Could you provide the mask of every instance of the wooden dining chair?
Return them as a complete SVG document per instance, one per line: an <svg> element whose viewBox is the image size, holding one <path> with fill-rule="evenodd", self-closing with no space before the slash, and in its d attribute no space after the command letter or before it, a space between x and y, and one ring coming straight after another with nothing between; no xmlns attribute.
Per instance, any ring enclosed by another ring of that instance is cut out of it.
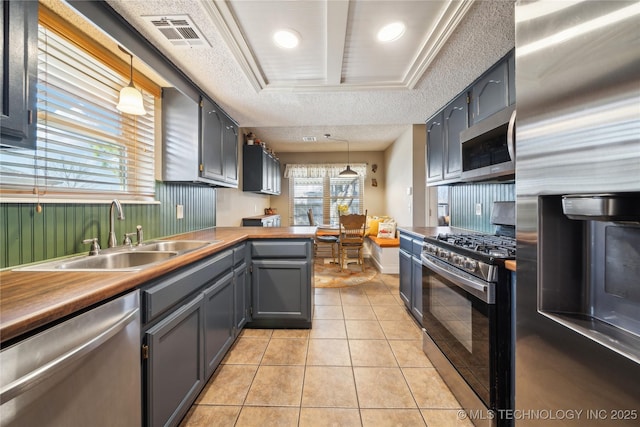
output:
<svg viewBox="0 0 640 427"><path fill-rule="evenodd" d="M331 254L333 261L333 263L337 263L337 252L339 252L338 247L338 236L330 235L326 235L318 234L317 229L314 238L314 255L317 256L318 249L318 245L330 245L331 249ZM312 226L317 226L314 220L313 213L311 208L309 208L308 211L309 224Z"/></svg>
<svg viewBox="0 0 640 427"><path fill-rule="evenodd" d="M361 266L363 271L365 270L364 261L364 242L366 226L366 218L367 214L365 210L364 215L356 214L340 215L339 219L340 223L340 233L338 245L339 249L340 269L343 269L347 260L348 251L357 251L357 261Z"/></svg>

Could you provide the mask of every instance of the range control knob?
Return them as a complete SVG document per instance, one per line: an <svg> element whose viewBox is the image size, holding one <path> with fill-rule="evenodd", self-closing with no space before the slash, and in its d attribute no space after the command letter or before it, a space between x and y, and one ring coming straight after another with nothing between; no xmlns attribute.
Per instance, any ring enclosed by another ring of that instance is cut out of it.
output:
<svg viewBox="0 0 640 427"><path fill-rule="evenodd" d="M464 265L465 259L463 256L457 255L453 255L452 258L452 263L457 266L461 267Z"/></svg>
<svg viewBox="0 0 640 427"><path fill-rule="evenodd" d="M471 272L473 272L477 269L478 265L478 262L472 259L468 258L467 257L464 261L464 265L463 263L465 269Z"/></svg>
<svg viewBox="0 0 640 427"><path fill-rule="evenodd" d="M450 257L450 251L442 249L439 249L437 254L439 258L444 259L449 259Z"/></svg>

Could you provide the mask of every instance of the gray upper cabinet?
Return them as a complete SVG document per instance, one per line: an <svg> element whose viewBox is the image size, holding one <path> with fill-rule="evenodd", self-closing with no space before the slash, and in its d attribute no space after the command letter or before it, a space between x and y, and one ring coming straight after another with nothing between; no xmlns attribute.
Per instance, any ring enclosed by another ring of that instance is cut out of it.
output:
<svg viewBox="0 0 640 427"><path fill-rule="evenodd" d="M218 106L204 97L201 102L201 126L202 160L200 168L203 178L207 179L220 186L237 188L238 182L238 158L237 154L238 140L237 126Z"/></svg>
<svg viewBox="0 0 640 427"><path fill-rule="evenodd" d="M279 195L281 191L281 185L280 164L279 160L269 153L260 145L243 145L243 191L260 193L274 195Z"/></svg>
<svg viewBox="0 0 640 427"><path fill-rule="evenodd" d="M36 98L38 1L3 1L0 16L0 26L2 30L2 39L0 39L0 50L2 58L0 80L0 134L1 140L0 147L11 147L35 149L36 145Z"/></svg>
<svg viewBox="0 0 640 427"><path fill-rule="evenodd" d="M471 89L471 111L470 120L471 124L476 124L482 120L503 109L509 105L509 98L508 65L506 60L500 62L486 73L477 81L473 85Z"/></svg>
<svg viewBox="0 0 640 427"><path fill-rule="evenodd" d="M516 101L515 78L515 56L513 53L508 56L508 93L509 105L513 105Z"/></svg>
<svg viewBox="0 0 640 427"><path fill-rule="evenodd" d="M427 121L427 185L438 185L457 181L461 173L461 155L460 132L468 127L468 98L467 93L463 92L440 112Z"/></svg>
<svg viewBox="0 0 640 427"><path fill-rule="evenodd" d="M237 187L238 181L237 126L222 110L210 100L203 98L200 104L174 88L163 88L163 105L162 114L163 154L162 177L163 181L184 182L200 182L216 186Z"/></svg>
<svg viewBox="0 0 640 427"><path fill-rule="evenodd" d="M459 178L462 170L460 132L468 128L468 97L466 93L463 93L445 108L443 113L445 137L445 149L444 170L443 174L445 180L455 179Z"/></svg>
<svg viewBox="0 0 640 427"><path fill-rule="evenodd" d="M443 125L443 114L440 112L427 121L427 147L426 151L427 161L427 184L443 181L444 147L444 141L445 135Z"/></svg>

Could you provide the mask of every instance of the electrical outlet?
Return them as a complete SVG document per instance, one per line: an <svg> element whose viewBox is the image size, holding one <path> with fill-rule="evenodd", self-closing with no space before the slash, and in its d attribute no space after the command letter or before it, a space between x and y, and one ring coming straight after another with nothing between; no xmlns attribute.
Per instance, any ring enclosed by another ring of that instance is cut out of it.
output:
<svg viewBox="0 0 640 427"><path fill-rule="evenodd" d="M475 208L475 213L477 216L481 216L482 214L482 204L480 203L476 203Z"/></svg>
<svg viewBox="0 0 640 427"><path fill-rule="evenodd" d="M180 204L176 205L176 218L179 219L183 219L184 217L184 206Z"/></svg>

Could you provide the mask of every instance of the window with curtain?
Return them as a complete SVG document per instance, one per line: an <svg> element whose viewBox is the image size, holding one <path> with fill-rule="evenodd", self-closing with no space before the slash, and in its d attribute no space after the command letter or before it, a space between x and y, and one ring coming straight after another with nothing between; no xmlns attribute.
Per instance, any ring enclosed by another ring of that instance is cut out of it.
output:
<svg viewBox="0 0 640 427"><path fill-rule="evenodd" d="M120 89L129 83L129 70L127 65L123 74L121 60L114 56L105 62L104 48L86 49L88 42L79 32L72 31L41 6L38 40L37 117L37 150L4 149L0 154L0 180L3 194L55 194L62 195L89 193L94 197L120 197L126 199L152 199L155 192L154 169L154 104L160 92L158 87L142 91L147 115L135 116L120 113L116 108ZM99 49L103 55L94 55ZM55 26L63 30L57 32Z"/></svg>
<svg viewBox="0 0 640 427"><path fill-rule="evenodd" d="M289 179L289 203L290 209L289 216L291 225L309 225L308 210L312 209L314 220L317 224L338 224L339 205L345 213L362 213L364 209L364 181L366 173L366 165L351 165L352 169L360 174L354 177L344 177L338 175L347 166L342 164L330 164L328 165L287 165L285 171L285 177Z"/></svg>

